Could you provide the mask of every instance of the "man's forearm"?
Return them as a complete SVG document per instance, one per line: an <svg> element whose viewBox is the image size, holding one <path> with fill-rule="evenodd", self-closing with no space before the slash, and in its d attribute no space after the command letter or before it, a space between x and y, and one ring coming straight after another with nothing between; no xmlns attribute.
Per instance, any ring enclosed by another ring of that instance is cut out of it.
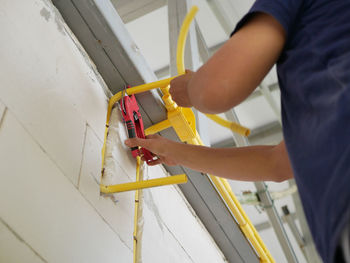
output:
<svg viewBox="0 0 350 263"><path fill-rule="evenodd" d="M275 146L255 146L236 148L227 148L223 149L211 148L201 146L189 145L175 142L171 149L175 162L179 164L201 172L210 174L235 180L250 181L282 181L291 177L292 177L291 170L288 164L286 165L281 164L287 168L279 167L278 155L276 157Z"/></svg>
<svg viewBox="0 0 350 263"><path fill-rule="evenodd" d="M281 181L294 177L285 145L283 141L278 146L255 146L236 148L228 148L222 149L191 145L172 141L164 138L158 135L150 135L147 139L135 138L126 140L125 144L130 147L140 146L146 148L159 158L153 161L150 165L155 165L163 163L169 165L182 165L201 172L236 180L251 181L269 180L274 181Z"/></svg>

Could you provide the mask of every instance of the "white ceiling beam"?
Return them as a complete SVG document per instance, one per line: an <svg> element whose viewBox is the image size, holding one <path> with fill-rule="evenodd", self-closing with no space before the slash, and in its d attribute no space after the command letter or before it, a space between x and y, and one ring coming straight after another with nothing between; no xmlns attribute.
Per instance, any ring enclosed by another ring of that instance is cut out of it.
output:
<svg viewBox="0 0 350 263"><path fill-rule="evenodd" d="M118 13L122 19L124 23L127 23L132 21L153 11L162 7L166 5L167 1L165 0L141 0L143 1L137 0L111 0L111 1L117 10Z"/></svg>

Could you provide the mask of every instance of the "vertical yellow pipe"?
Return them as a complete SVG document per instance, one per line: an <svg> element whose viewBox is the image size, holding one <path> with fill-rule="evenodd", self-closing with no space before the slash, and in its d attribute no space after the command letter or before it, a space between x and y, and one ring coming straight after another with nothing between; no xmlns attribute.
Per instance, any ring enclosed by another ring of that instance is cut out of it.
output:
<svg viewBox="0 0 350 263"><path fill-rule="evenodd" d="M139 261L139 243L137 243L141 240L138 240L138 227L139 211L140 191L142 190L136 190L135 193L135 199L134 218L134 223L133 242L133 263L138 263ZM137 182L141 181L140 174L141 161L141 157L139 156L137 156L136 165L136 182Z"/></svg>

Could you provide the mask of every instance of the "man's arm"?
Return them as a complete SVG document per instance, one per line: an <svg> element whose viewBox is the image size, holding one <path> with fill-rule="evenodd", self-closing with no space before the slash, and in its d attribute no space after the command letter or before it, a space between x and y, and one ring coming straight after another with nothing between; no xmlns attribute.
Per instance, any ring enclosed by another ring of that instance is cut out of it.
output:
<svg viewBox="0 0 350 263"><path fill-rule="evenodd" d="M243 101L258 85L279 57L285 41L285 33L281 25L272 17L266 14L258 13L253 16L216 54L195 73L190 72L173 80L171 84L170 92L177 105L189 107L193 106L204 113L213 113L224 112ZM198 171L237 180L252 181L270 180L279 182L293 177L292 171L286 150L283 142L276 146L254 146L237 148L219 149L190 145L171 141L156 135L152 135L147 140L136 138L127 140L126 144L130 147L139 146L146 148L155 154L160 158L152 163L154 165L162 163L169 165L182 165Z"/></svg>
<svg viewBox="0 0 350 263"><path fill-rule="evenodd" d="M134 138L126 141L126 145L130 147L139 146L146 148L158 156L159 160L153 162L153 165L164 163L168 165L182 165L201 172L210 174L235 180L250 181L263 181L263 180L280 182L293 177L292 171L286 150L283 142L276 146L254 146L235 148L228 148L220 149L186 144L172 141L161 137L157 135L153 135L146 139Z"/></svg>
<svg viewBox="0 0 350 263"><path fill-rule="evenodd" d="M205 113L215 113L224 112L237 105L245 99L259 84L278 59L285 42L285 33L283 28L280 23L271 16L263 13L258 13L253 15L249 21L223 45L223 47L217 52L195 73L189 73L174 79L171 83L170 92L174 100L178 105L188 107L192 106Z"/></svg>

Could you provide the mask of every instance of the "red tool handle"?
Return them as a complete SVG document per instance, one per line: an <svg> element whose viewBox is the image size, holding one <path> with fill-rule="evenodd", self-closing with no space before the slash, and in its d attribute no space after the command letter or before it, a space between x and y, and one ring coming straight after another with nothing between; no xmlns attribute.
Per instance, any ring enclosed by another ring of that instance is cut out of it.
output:
<svg viewBox="0 0 350 263"><path fill-rule="evenodd" d="M128 133L129 138L136 138L136 137L145 139L144 128L142 119L136 99L134 95L129 96L127 95L122 98L121 108L122 106L122 115L127 127ZM154 160L154 156L151 152L144 148L141 148L141 153L139 147L132 147L131 149L133 157L135 158L138 156L143 155L146 162L148 164Z"/></svg>
<svg viewBox="0 0 350 263"><path fill-rule="evenodd" d="M131 138L136 138L136 130L134 124L131 120L127 121L126 120L126 124L128 133L128 137ZM138 147L137 146L135 147L131 147L132 154L136 159L136 156L140 155Z"/></svg>

